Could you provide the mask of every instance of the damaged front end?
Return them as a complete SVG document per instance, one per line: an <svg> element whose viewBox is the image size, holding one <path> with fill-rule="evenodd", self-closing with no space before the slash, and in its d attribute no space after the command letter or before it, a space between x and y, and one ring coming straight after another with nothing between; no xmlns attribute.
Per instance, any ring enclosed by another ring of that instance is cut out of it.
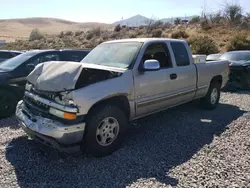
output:
<svg viewBox="0 0 250 188"><path fill-rule="evenodd" d="M74 105L64 105L57 102L55 98L59 97L59 95L50 93L42 94L33 88L29 91L26 90L24 96L23 100L18 103L16 110L16 116L19 121L21 126L26 133L32 138L45 144L64 152L78 151L80 148L79 144L82 140L84 133L85 129L85 125L84 116L77 116L78 108Z"/></svg>
<svg viewBox="0 0 250 188"><path fill-rule="evenodd" d="M22 128L29 136L45 144L49 145L62 151L74 151L80 149L80 144L84 135L85 127L85 115L79 113L80 104L76 104L74 100L73 92L78 89L88 86L95 83L120 76L123 72L114 70L103 70L102 67L88 67L89 65L84 66L80 63L66 62L49 62L37 66L31 74L27 78L27 83L25 89L25 93L22 101L19 102L16 109L16 116L19 121Z"/></svg>
<svg viewBox="0 0 250 188"><path fill-rule="evenodd" d="M229 79L227 86L228 91L229 90L233 90L240 89L246 90L250 89L250 65L245 65L233 64L233 62L230 66L230 70Z"/></svg>

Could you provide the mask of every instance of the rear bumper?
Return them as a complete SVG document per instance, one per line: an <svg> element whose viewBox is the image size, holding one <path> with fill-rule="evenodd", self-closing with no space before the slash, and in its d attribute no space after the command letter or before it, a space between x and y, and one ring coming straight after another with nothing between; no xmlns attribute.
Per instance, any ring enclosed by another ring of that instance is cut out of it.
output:
<svg viewBox="0 0 250 188"><path fill-rule="evenodd" d="M20 101L17 106L16 111L16 116L23 130L32 138L47 145L64 152L74 152L80 150L80 144L79 144L82 140L84 134L85 128L85 122L79 124L71 125L66 125L54 120L34 115L25 108L22 101Z"/></svg>

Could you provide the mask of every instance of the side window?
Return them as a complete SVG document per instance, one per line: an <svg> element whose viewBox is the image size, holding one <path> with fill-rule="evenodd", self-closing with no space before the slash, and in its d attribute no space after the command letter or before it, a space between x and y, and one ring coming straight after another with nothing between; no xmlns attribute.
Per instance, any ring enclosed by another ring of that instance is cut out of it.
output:
<svg viewBox="0 0 250 188"><path fill-rule="evenodd" d="M0 52L0 58L3 59L7 59L12 58L11 53L5 52Z"/></svg>
<svg viewBox="0 0 250 188"><path fill-rule="evenodd" d="M35 66L40 63L41 59L41 56L39 56L29 62L28 64L31 64Z"/></svg>
<svg viewBox="0 0 250 188"><path fill-rule="evenodd" d="M81 52L63 52L62 55L62 59L60 60L67 61L71 61L80 62L87 54L87 52L83 52L85 51Z"/></svg>
<svg viewBox="0 0 250 188"><path fill-rule="evenodd" d="M59 61L59 55L55 54L44 54L46 55L42 55L38 56L27 64L31 64L35 66L39 64L40 63L41 63L49 61Z"/></svg>
<svg viewBox="0 0 250 188"><path fill-rule="evenodd" d="M171 59L169 53L167 46L163 43L156 43L148 46L143 56L142 61L144 62L149 59L154 59L159 61L161 69L162 68L168 68L172 67Z"/></svg>
<svg viewBox="0 0 250 188"><path fill-rule="evenodd" d="M18 55L20 55L20 53L12 53L12 57L14 57Z"/></svg>
<svg viewBox="0 0 250 188"><path fill-rule="evenodd" d="M40 63L46 62L49 61L59 61L60 59L58 54L45 54L47 55L43 55L41 58L41 62Z"/></svg>
<svg viewBox="0 0 250 188"><path fill-rule="evenodd" d="M187 50L184 44L180 42L171 42L171 46L174 54L177 66L186 66L190 65L190 61Z"/></svg>

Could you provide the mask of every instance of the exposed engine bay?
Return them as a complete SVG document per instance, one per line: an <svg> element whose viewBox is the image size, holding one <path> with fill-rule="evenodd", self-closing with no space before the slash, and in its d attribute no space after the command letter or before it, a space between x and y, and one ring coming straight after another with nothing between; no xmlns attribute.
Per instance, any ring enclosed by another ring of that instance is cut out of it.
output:
<svg viewBox="0 0 250 188"><path fill-rule="evenodd" d="M127 70L125 69L121 69L117 68L98 65L82 63L70 62L48 62L41 64L37 65L35 69L28 75L27 80L30 83L38 90L40 91L55 92L59 92L70 91L84 87L88 85L92 84L109 79L117 77L121 75Z"/></svg>
<svg viewBox="0 0 250 188"><path fill-rule="evenodd" d="M92 69L88 68L84 68L81 73L76 83L75 89L77 89L88 86L89 85L102 81L118 77L118 76L122 75L122 73L110 71L104 70Z"/></svg>

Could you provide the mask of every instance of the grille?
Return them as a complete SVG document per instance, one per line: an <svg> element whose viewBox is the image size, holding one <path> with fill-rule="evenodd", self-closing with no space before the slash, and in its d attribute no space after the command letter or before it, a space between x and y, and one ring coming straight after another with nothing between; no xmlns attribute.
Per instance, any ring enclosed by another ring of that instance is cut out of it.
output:
<svg viewBox="0 0 250 188"><path fill-rule="evenodd" d="M25 96L24 99L23 98L25 108L32 114L38 116L55 120L64 124L72 125L78 123L82 122L84 120L84 116L80 116L75 120L65 120L63 119L50 114L49 111L49 109L50 107L46 105L36 101L30 98Z"/></svg>
<svg viewBox="0 0 250 188"><path fill-rule="evenodd" d="M24 98L24 103L27 108L34 114L36 115L47 116L49 113L49 108L51 108L47 105L40 102L34 100L26 96Z"/></svg>
<svg viewBox="0 0 250 188"><path fill-rule="evenodd" d="M33 87L32 86L31 92L44 98L52 100L55 100L55 97L58 95L56 93L48 92L39 91L37 90Z"/></svg>
<svg viewBox="0 0 250 188"><path fill-rule="evenodd" d="M240 81L241 80L242 72L244 72L240 69L230 69L229 80L230 81Z"/></svg>

